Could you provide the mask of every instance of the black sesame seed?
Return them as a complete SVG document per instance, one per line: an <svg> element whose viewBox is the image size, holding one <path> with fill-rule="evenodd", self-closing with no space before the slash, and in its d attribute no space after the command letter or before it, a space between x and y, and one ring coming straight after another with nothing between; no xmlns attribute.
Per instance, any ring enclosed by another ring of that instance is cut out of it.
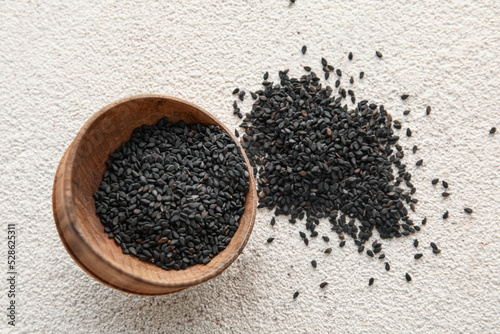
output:
<svg viewBox="0 0 500 334"><path fill-rule="evenodd" d="M410 203L410 208L414 213L416 211L415 204L414 203Z"/></svg>
<svg viewBox="0 0 500 334"><path fill-rule="evenodd" d="M437 184L439 181L439 179L435 178L437 179L434 179L431 181L433 185Z"/></svg>
<svg viewBox="0 0 500 334"><path fill-rule="evenodd" d="M329 237L325 236L322 236L322 238L325 242L329 242L330 241Z"/></svg>
<svg viewBox="0 0 500 334"><path fill-rule="evenodd" d="M474 211L472 209L468 208L464 208L464 211L469 214L470 214Z"/></svg>
<svg viewBox="0 0 500 334"><path fill-rule="evenodd" d="M270 225L273 226L275 225L276 221L275 217L274 216L271 220Z"/></svg>
<svg viewBox="0 0 500 334"><path fill-rule="evenodd" d="M382 54L380 51L376 51L376 55L378 58L382 58L383 55Z"/></svg>
<svg viewBox="0 0 500 334"><path fill-rule="evenodd" d="M313 268L317 268L317 263L314 259L313 261L312 259L311 264Z"/></svg>
<svg viewBox="0 0 500 334"><path fill-rule="evenodd" d="M323 66L324 67L328 65L327 60L325 58L321 58L321 62Z"/></svg>
<svg viewBox="0 0 500 334"><path fill-rule="evenodd" d="M411 137L412 133L411 129L409 128L407 128L406 135L409 137Z"/></svg>
<svg viewBox="0 0 500 334"><path fill-rule="evenodd" d="M244 97L246 93L245 91L241 90L238 94L239 99L242 101L244 101Z"/></svg>
<svg viewBox="0 0 500 334"><path fill-rule="evenodd" d="M422 166L423 162L423 159L421 159L416 162L416 166Z"/></svg>
<svg viewBox="0 0 500 334"><path fill-rule="evenodd" d="M369 286L373 285L374 281L374 278L370 278L369 281Z"/></svg>
<svg viewBox="0 0 500 334"><path fill-rule="evenodd" d="M403 113L405 116L409 114L410 112L410 110L405 110Z"/></svg>
<svg viewBox="0 0 500 334"><path fill-rule="evenodd" d="M415 260L416 259L420 259L423 255L424 254L418 253L414 255Z"/></svg>
<svg viewBox="0 0 500 334"><path fill-rule="evenodd" d="M438 249L437 245L433 242L431 242L430 245L433 249Z"/></svg>
<svg viewBox="0 0 500 334"><path fill-rule="evenodd" d="M307 237L303 239L304 242L307 247L309 242L309 241Z"/></svg>
<svg viewBox="0 0 500 334"><path fill-rule="evenodd" d="M446 190L449 186L449 185L446 181L443 180L442 183L443 186Z"/></svg>
<svg viewBox="0 0 500 334"><path fill-rule="evenodd" d="M328 282L323 282L319 285L320 287L321 288L325 288L328 284Z"/></svg>
<svg viewBox="0 0 500 334"><path fill-rule="evenodd" d="M401 95L401 99L404 100L405 100L410 96L406 94L402 94L404 95Z"/></svg>
<svg viewBox="0 0 500 334"><path fill-rule="evenodd" d="M296 299L299 295L299 291L296 291L293 295L293 299Z"/></svg>
<svg viewBox="0 0 500 334"><path fill-rule="evenodd" d="M412 280L411 276L407 273L405 275L406 281L410 282Z"/></svg>
<svg viewBox="0 0 500 334"><path fill-rule="evenodd" d="M302 51L301 49L303 55L304 54L305 54L307 50L307 46L303 45L305 46L302 46Z"/></svg>
<svg viewBox="0 0 500 334"><path fill-rule="evenodd" d="M332 248L328 248L323 252L327 254L328 254L332 252Z"/></svg>
<svg viewBox="0 0 500 334"><path fill-rule="evenodd" d="M304 66L304 70L308 72L311 72L312 68L311 70L311 67L307 66Z"/></svg>
<svg viewBox="0 0 500 334"><path fill-rule="evenodd" d="M443 219L447 219L449 217L449 213L447 210L443 215Z"/></svg>
<svg viewBox="0 0 500 334"><path fill-rule="evenodd" d="M240 136L238 131L239 130L235 129L235 136L238 137Z"/></svg>
<svg viewBox="0 0 500 334"><path fill-rule="evenodd" d="M496 127L492 127L489 132L490 134L494 134L496 131Z"/></svg>
<svg viewBox="0 0 500 334"><path fill-rule="evenodd" d="M266 80L269 78L269 73L267 72L263 75L263 79Z"/></svg>
<svg viewBox="0 0 500 334"><path fill-rule="evenodd" d="M348 57L349 60L352 60L353 58L353 53L351 52L349 52Z"/></svg>
<svg viewBox="0 0 500 334"><path fill-rule="evenodd" d="M340 69L336 69L336 73L340 78L342 75L342 71Z"/></svg>
<svg viewBox="0 0 500 334"><path fill-rule="evenodd" d="M267 243L269 243L273 242L274 238L272 237L271 237L267 239Z"/></svg>
<svg viewBox="0 0 500 334"><path fill-rule="evenodd" d="M361 253L364 251L364 246L359 246L358 248L358 252Z"/></svg>
<svg viewBox="0 0 500 334"><path fill-rule="evenodd" d="M433 249L433 253L436 254L438 254L442 251L439 249Z"/></svg>
<svg viewBox="0 0 500 334"><path fill-rule="evenodd" d="M447 192L443 192L442 195L443 197L447 197L451 194Z"/></svg>
<svg viewBox="0 0 500 334"><path fill-rule="evenodd" d="M415 248L417 248L419 244L418 240L416 239L415 239L413 244Z"/></svg>
<svg viewBox="0 0 500 334"><path fill-rule="evenodd" d="M238 94L239 90L239 88L235 88L232 93L233 95Z"/></svg>
<svg viewBox="0 0 500 334"><path fill-rule="evenodd" d="M354 83L354 79L352 75L350 78L350 84L353 84Z"/></svg>
<svg viewBox="0 0 500 334"><path fill-rule="evenodd" d="M431 111L431 107L429 106L427 106L426 111L426 115L430 115Z"/></svg>
<svg viewBox="0 0 500 334"><path fill-rule="evenodd" d="M388 262L386 262L385 265L385 270L388 271L390 270L390 266Z"/></svg>
<svg viewBox="0 0 500 334"><path fill-rule="evenodd" d="M381 254L379 257L379 259L384 259L385 258L385 254Z"/></svg>
<svg viewBox="0 0 500 334"><path fill-rule="evenodd" d="M304 232L300 231L299 232L300 237L304 239L305 237L306 239L306 234Z"/></svg>
<svg viewBox="0 0 500 334"><path fill-rule="evenodd" d="M373 257L374 257L374 255L373 251L369 250L366 251L368 252L366 252L368 256Z"/></svg>
<svg viewBox="0 0 500 334"><path fill-rule="evenodd" d="M363 79L364 75L364 74L363 70L361 73L360 71L359 78L362 79Z"/></svg>
<svg viewBox="0 0 500 334"><path fill-rule="evenodd" d="M342 241L339 243L339 247L344 247L346 242L347 241Z"/></svg>

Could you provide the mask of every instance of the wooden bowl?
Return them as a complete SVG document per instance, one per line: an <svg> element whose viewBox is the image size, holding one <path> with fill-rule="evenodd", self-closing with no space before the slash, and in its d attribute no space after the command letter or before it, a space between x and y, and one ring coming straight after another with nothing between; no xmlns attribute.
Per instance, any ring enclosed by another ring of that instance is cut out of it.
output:
<svg viewBox="0 0 500 334"><path fill-rule="evenodd" d="M134 129L144 124L152 125L165 116L174 122L183 120L187 123L197 123L217 125L231 135L239 145L238 141L227 127L206 111L195 105L177 98L167 96L147 94L128 97L108 105L92 116L81 129L61 159L54 181L53 192L53 213L59 235L66 249L76 263L88 274L106 285L125 292L144 295L158 295L172 293L206 281L218 275L230 265L242 251L248 240L252 230L256 213L256 192L255 183L248 159L242 149L250 174L250 188L246 197L245 212L241 218L239 228L226 248L205 265L195 265L183 270L164 270L151 263L141 261L134 256L123 254L121 248L104 231L104 227L96 213L93 195L97 190L106 167L105 162L110 154L125 141L129 139Z"/></svg>

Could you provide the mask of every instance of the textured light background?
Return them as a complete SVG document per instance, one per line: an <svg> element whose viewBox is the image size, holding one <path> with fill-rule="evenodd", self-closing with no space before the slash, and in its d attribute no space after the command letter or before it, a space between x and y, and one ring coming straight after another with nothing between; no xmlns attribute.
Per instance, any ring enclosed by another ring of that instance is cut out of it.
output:
<svg viewBox="0 0 500 334"><path fill-rule="evenodd" d="M0 1L0 220L2 227L0 254L6 251L6 223L18 223L18 333L453 333L500 333L500 152L500 132L493 136L487 133L492 126L500 127L500 4L497 0L453 1L383 1L371 0L339 1L299 0L290 8L286 0L234 1ZM424 257L414 261L413 237L382 242L392 269L386 273L380 260L357 254L351 240L342 250L327 221L320 223L320 234L330 235L333 252L325 256L326 243L316 237L307 248L298 237L304 223L290 224L281 216L273 229L269 224L271 212L259 211L250 242L240 257L223 275L204 284L170 296L143 297L124 294L99 284L79 269L63 248L53 222L51 208L51 186L59 159L87 118L103 106L119 98L138 93L162 93L184 98L205 108L235 129L239 120L232 115L232 89L243 86L247 91L258 89L263 73L268 70L274 80L279 69L289 68L292 76L302 75L301 65L311 65L319 72L321 56L350 76L365 70L366 78L353 84L357 97L384 104L396 119L411 127L414 136L402 139L419 200L415 221L427 215L429 223L418 236ZM435 177L448 180L452 196L443 200L441 186L433 187L429 181ZM6 284L2 277L0 287L1 310L6 304ZM428 242L435 241L443 251L439 256L432 255ZM7 333L6 318L0 317L0 332ZM298 52L304 43L310 49L304 57ZM414 156L409 150L417 142L421 150ZM424 158L423 168L412 167L418 158ZM448 221L440 218L446 208L451 212ZM462 213L465 206L475 209L471 216ZM414 277L410 284L404 281L406 271ZM398 96L403 92L411 95L404 103ZM431 116L424 116L427 104L433 107ZM315 271L309 263L313 258L320 263ZM326 280L330 285L322 291L317 285ZM264 241L271 235L277 238L270 246ZM382 60L375 57L375 49L385 54ZM1 256L1 272L5 272L5 256ZM375 285L367 287L369 277L375 277ZM347 60L349 50L355 54L352 63ZM412 113L405 118L401 113L408 107ZM295 290L302 292L294 302L292 295Z"/></svg>

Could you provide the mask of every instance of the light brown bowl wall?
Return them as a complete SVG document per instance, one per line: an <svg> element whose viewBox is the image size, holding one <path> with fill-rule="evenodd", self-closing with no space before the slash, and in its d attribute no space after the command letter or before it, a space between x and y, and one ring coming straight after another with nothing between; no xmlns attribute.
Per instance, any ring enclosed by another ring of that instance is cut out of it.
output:
<svg viewBox="0 0 500 334"><path fill-rule="evenodd" d="M121 248L104 232L102 223L96 214L93 195L97 190L106 167L105 162L110 154L125 141L129 139L134 129L144 124L152 125L162 118L167 117L174 122L183 120L187 123L197 123L218 125L229 133L238 142L232 133L212 115L191 103L173 97L158 95L139 95L126 98L106 106L89 119L79 132L61 160L55 177L53 191L53 209L55 222L62 241L68 252L79 266L92 277L107 285L125 292L148 295L156 295L170 293L198 284L218 275L234 261L244 248L252 230L256 212L256 192L253 174L250 169L250 188L246 200L246 210L240 221L240 226L226 249L219 254L208 265L196 265L180 271L171 270L167 271L147 262L141 262L135 257L123 254ZM245 154L246 163L250 165Z"/></svg>

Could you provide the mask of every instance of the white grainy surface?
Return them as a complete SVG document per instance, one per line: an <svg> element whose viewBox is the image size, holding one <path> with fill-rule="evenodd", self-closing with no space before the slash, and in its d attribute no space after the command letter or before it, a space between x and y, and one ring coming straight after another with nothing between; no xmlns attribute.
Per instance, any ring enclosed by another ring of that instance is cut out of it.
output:
<svg viewBox="0 0 500 334"><path fill-rule="evenodd" d="M15 330L8 329L5 316L0 317L1 333L321 333L498 333L500 329L500 133L489 135L491 126L500 127L500 4L497 0L453 1L391 1L369 0L342 1L298 0L290 8L287 0L217 1L0 1L0 220L2 228L0 255L6 252L6 223L18 223L18 321ZM384 104L393 116L411 127L414 136L402 139L419 200L415 221L427 215L429 224L418 234L424 258L414 261L413 237L382 242L392 269L386 273L381 262L357 253L351 241L342 250L327 221L321 223L318 231L331 237L332 254L321 253L327 244L317 237L307 249L297 236L304 223L290 224L281 216L273 230L269 224L271 213L260 210L250 242L238 260L221 276L209 282L173 295L153 297L131 296L103 286L85 274L70 258L60 241L53 222L51 208L51 185L60 157L86 119L103 106L119 98L138 93L164 93L190 100L213 113L233 129L239 122L232 114L232 91L236 86L255 91L265 70L276 80L278 70L288 68L292 76L302 75L301 65L312 65L319 73L321 56L344 71L344 78L365 71L365 79L354 84L357 97ZM0 257L0 309L6 307L5 254ZM447 200L440 197L441 186L432 187L430 181L434 176L449 181L451 195ZM443 251L438 257L430 253L429 241L435 241ZM423 157L425 166L415 170L414 162ZM298 52L304 43L310 48L305 57ZM409 152L415 142L422 149L415 155ZM462 213L465 205L474 209L472 216ZM399 100L400 93L411 94L406 103ZM440 218L446 208L451 212L448 221ZM316 258L319 267L313 271L309 261ZM432 115L425 117L425 106L432 105ZM414 277L410 284L404 281L406 271ZM323 291L318 286L323 280L331 283ZM277 238L270 246L264 241L271 235ZM382 60L375 57L375 49L385 54ZM347 60L348 51L355 53L353 62ZM368 278L375 277L375 285L368 287ZM295 290L302 292L294 302L292 295ZM401 115L406 108L412 109L408 117Z"/></svg>

